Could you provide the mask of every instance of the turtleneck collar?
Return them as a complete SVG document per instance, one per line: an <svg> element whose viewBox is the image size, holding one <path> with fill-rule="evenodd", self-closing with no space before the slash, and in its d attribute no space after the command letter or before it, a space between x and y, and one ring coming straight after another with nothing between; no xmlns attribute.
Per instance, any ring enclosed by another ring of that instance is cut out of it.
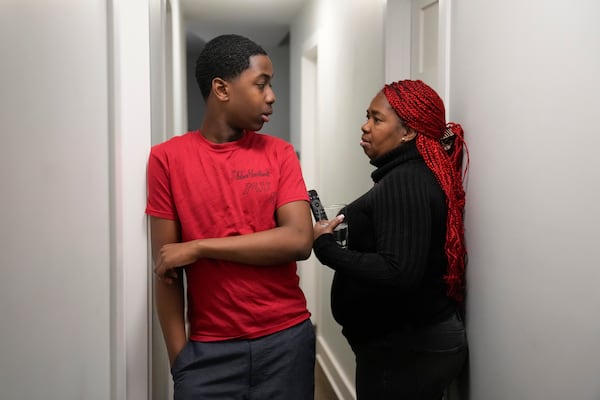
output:
<svg viewBox="0 0 600 400"><path fill-rule="evenodd" d="M375 183L382 179L386 174L400 164L413 160L422 159L422 157L417 148L416 144L416 140L412 140L409 142L405 143L386 153L378 157L371 160L369 163L378 168L372 172L371 177Z"/></svg>

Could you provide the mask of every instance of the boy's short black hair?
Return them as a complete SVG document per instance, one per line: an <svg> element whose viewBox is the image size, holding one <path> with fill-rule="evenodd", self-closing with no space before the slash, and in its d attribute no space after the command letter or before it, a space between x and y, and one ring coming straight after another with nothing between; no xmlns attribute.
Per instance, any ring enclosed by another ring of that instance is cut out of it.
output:
<svg viewBox="0 0 600 400"><path fill-rule="evenodd" d="M249 67L249 60L251 56L258 55L268 55L262 47L246 37L234 34L228 34L219 36L207 42L197 59L196 66L196 79L204 99L207 99L211 90L212 80L217 77L227 80L234 78L240 74Z"/></svg>

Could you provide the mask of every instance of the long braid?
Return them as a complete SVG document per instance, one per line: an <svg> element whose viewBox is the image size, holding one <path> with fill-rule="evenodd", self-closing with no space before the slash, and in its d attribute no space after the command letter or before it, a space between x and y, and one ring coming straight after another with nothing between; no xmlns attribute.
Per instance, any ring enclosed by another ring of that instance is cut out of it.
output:
<svg viewBox="0 0 600 400"><path fill-rule="evenodd" d="M463 213L465 205L465 194L463 186L462 159L464 141L462 128L459 124L445 123L445 108L442 100L434 90L420 80L414 81L405 80L392 83L383 87L383 92L391 105L407 127L414 129L418 134L416 138L416 145L426 164L434 174L446 196L448 211L446 226L446 235L445 250L448 260L448 269L444 278L447 285L447 294L461 303L464 299L465 279L466 249L464 235ZM449 136L452 137L452 145L445 148L441 141Z"/></svg>

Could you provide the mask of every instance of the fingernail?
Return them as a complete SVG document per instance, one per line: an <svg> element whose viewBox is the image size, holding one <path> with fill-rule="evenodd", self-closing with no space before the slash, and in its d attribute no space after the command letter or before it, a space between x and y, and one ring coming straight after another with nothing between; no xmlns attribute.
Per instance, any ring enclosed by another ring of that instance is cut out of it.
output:
<svg viewBox="0 0 600 400"><path fill-rule="evenodd" d="M336 217L336 218L341 221L345 218L345 215L343 214L341 214Z"/></svg>

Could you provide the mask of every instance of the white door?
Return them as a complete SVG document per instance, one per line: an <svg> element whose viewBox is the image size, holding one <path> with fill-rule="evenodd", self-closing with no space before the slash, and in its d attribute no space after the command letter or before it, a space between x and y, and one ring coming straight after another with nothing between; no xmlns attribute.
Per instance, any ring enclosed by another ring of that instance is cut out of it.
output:
<svg viewBox="0 0 600 400"><path fill-rule="evenodd" d="M435 89L445 102L448 112L449 74L450 15L451 0L388 0L386 7L385 42L385 54L386 82L390 82L403 79L421 79Z"/></svg>
<svg viewBox="0 0 600 400"><path fill-rule="evenodd" d="M421 79L435 89L445 102L447 115L449 115L449 105L450 48L451 26L451 0L411 0L411 27L411 79Z"/></svg>
<svg viewBox="0 0 600 400"><path fill-rule="evenodd" d="M411 60L411 79L421 79L440 93L439 70L439 0L413 0L412 9L412 20L411 47L412 51Z"/></svg>

